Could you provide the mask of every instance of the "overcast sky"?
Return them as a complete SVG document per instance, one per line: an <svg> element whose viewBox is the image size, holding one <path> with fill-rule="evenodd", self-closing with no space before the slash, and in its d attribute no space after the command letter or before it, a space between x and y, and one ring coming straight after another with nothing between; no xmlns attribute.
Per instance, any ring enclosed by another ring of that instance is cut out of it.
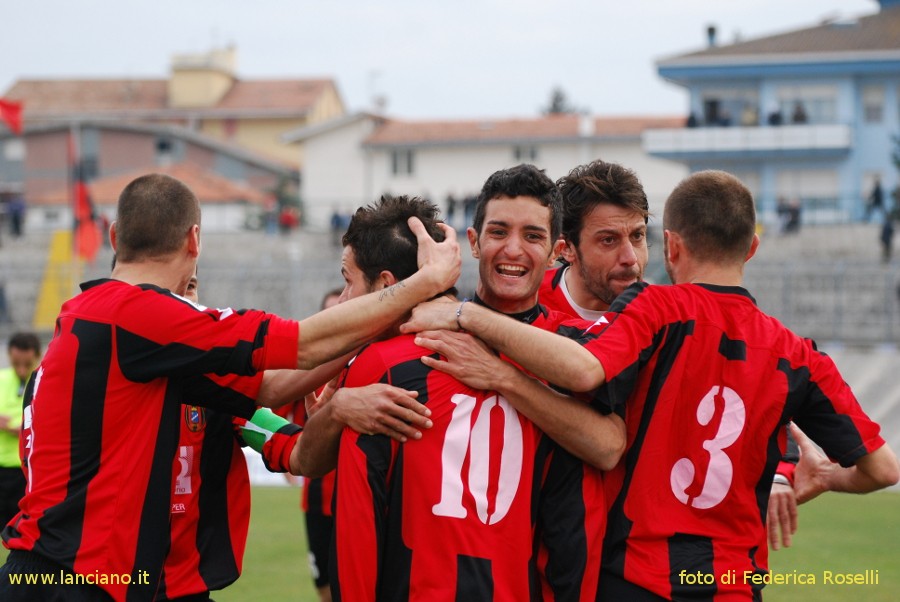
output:
<svg viewBox="0 0 900 602"><path fill-rule="evenodd" d="M137 77L166 78L172 54L202 52L231 43L238 47L237 72L242 79L333 76L349 110L370 108L373 95L386 96L388 114L402 118L446 118L534 116L546 105L553 87L562 87L572 104L598 115L679 114L685 111L686 97L680 88L659 79L654 64L658 59L705 48L706 25L715 24L723 43L812 26L826 17L868 15L879 10L876 0L510 0L368 0L22 0L4 4L0 49L0 94L21 78Z"/></svg>

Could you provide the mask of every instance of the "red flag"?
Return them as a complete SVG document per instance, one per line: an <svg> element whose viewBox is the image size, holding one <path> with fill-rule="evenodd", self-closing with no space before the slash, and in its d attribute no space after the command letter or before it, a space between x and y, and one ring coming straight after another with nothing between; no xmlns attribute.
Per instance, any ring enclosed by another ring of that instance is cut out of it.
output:
<svg viewBox="0 0 900 602"><path fill-rule="evenodd" d="M7 123L10 129L17 135L21 134L22 128L22 103L8 100L0 98L0 120Z"/></svg>
<svg viewBox="0 0 900 602"><path fill-rule="evenodd" d="M96 213L86 184L84 180L83 165L76 151L76 144L70 132L69 145L70 162L72 166L73 184L74 247L77 255L89 262L93 262L101 245L100 234L96 219Z"/></svg>
<svg viewBox="0 0 900 602"><path fill-rule="evenodd" d="M101 245L100 234L93 205L86 184L79 177L74 184L74 191L75 205L74 209L75 223L75 252L82 258L92 263Z"/></svg>

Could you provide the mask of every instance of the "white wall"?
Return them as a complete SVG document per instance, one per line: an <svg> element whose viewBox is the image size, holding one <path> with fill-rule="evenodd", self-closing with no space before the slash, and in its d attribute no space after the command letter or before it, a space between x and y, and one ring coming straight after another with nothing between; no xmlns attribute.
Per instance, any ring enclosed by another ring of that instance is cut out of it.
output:
<svg viewBox="0 0 900 602"><path fill-rule="evenodd" d="M301 198L304 204L306 226L315 229L328 229L331 215L335 209L346 212L374 199L371 185L368 180L368 159L361 143L372 131L374 124L371 119L365 118L310 138L303 142L305 161L301 176Z"/></svg>
<svg viewBox="0 0 900 602"><path fill-rule="evenodd" d="M373 126L371 120L362 120L340 128L322 133L305 141L304 148L306 162L303 170L301 194L304 201L308 228L327 229L332 210L351 211L362 204L372 202L384 193L426 196L446 212L445 200L451 194L458 198L478 193L486 178L496 171L522 163L514 157L514 144L476 144L453 146L430 146L414 147L414 166L412 174L392 174L392 148L363 149L362 142L370 133ZM538 155L534 163L555 180L564 175L573 167L599 158L624 165L637 173L647 193L652 213L661 218L663 202L675 185L689 173L683 164L651 157L642 151L640 137L594 141L537 144Z"/></svg>

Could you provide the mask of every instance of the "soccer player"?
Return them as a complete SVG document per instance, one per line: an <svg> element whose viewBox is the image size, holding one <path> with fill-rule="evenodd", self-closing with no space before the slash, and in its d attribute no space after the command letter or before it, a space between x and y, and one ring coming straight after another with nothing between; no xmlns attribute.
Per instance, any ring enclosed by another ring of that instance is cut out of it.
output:
<svg viewBox="0 0 900 602"><path fill-rule="evenodd" d="M831 360L816 350L812 341L797 336L758 309L748 291L741 286L743 267L758 247L753 198L740 181L725 172L710 171L693 174L678 185L667 200L663 216L665 264L674 286L633 285L588 332L599 335L581 346L468 306L461 313L449 303L424 307L405 330L427 327L456 328L471 330L533 371L580 391L601 385L611 407L625 406L629 445L622 461L606 481L614 498L605 542L600 595L612 600L661 600L690 597L749 600L758 597L766 567L765 506L775 468L784 451L783 427L792 420L833 459L821 468L814 484L803 489L803 500L826 489L862 493L892 485L900 479L897 458L879 435L879 427L866 416Z"/></svg>
<svg viewBox="0 0 900 602"><path fill-rule="evenodd" d="M11 336L7 345L8 349L9 367L0 371L0 524L6 524L18 511L18 502L24 494L26 485L19 455L19 442L24 390L28 379L38 363L41 353L40 341L35 334L28 332L18 332Z"/></svg>
<svg viewBox="0 0 900 602"><path fill-rule="evenodd" d="M200 310L169 291L183 291L195 270L200 250L200 211L197 199L181 182L167 176L155 174L136 178L121 194L110 238L119 259L110 279L84 283L81 294L63 304L53 339L26 391L23 426L23 455L28 484L19 512L1 533L6 546L13 549L0 572L0 598L10 601L60 598L152 600L156 590L167 548L172 470L184 392L179 380L211 373L250 375L259 370L282 368L311 368L355 348L395 321L417 303L447 289L459 275L459 251L450 228L444 243L435 243L413 219L410 227L422 240L418 247L422 269L381 294L364 297L297 322L258 311ZM251 400L224 400L197 396L216 410L249 418L256 409ZM50 576L33 585L20 581L26 575Z"/></svg>
<svg viewBox="0 0 900 602"><path fill-rule="evenodd" d="M649 206L645 192L638 177L633 171L618 164L597 160L574 168L557 182L562 196L562 237L565 242L561 256L564 266L547 272L540 289L540 302L548 308L593 321L599 319L618 295L634 282L641 282L649 259L647 232ZM769 543L774 549L791 544L791 537L797 528L797 510L792 474L797 461L796 448L788 431L788 452L777 469L769 499L767 518Z"/></svg>
<svg viewBox="0 0 900 602"><path fill-rule="evenodd" d="M649 206L645 192L637 176L633 171L618 164L598 160L575 168L557 182L562 196L562 234L564 245L561 254L564 266L547 271L540 289L540 303L551 309L592 321L597 320L617 296L633 283L641 281L650 257L647 236Z"/></svg>
<svg viewBox="0 0 900 602"><path fill-rule="evenodd" d="M391 383L417 393L418 399L429 407L433 424L426 437L397 446L382 436L362 435L346 428L341 436L336 495L333 594L336 600L408 599L413 600L457 599L527 600L531 551L531 482L535 475L533 461L541 434L495 393L474 390L439 372L433 372L419 360L427 351L415 345L411 336L388 338L368 346L349 364L340 390L378 383ZM418 198L384 197L377 203L356 212L345 235L342 270L346 283L342 299L385 289L415 270L415 240L406 225L409 215L417 215L437 238L442 234L436 226L437 207ZM311 416L306 432L314 432L329 405Z"/></svg>

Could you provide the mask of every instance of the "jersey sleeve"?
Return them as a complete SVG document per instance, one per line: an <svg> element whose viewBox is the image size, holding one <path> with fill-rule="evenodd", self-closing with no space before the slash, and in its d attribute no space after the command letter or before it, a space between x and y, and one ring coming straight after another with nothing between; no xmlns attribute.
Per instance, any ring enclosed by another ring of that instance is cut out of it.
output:
<svg viewBox="0 0 900 602"><path fill-rule="evenodd" d="M336 573L332 586L339 591L339 600L348 601L375 602L378 590L378 569L382 562L380 555L384 548L390 474L396 454L396 446L388 437L381 435L362 435L347 427L341 436L336 482L335 540L336 552ZM346 373L345 386L364 386L381 380L386 368L379 355L363 351L354 361Z"/></svg>
<svg viewBox="0 0 900 602"><path fill-rule="evenodd" d="M860 458L884 445L885 441L880 435L880 427L865 414L852 391L841 375L830 357L816 350L812 341L806 341L810 349L808 374L802 369L795 369L783 359L779 367L788 376L789 396L789 408L798 427L820 446L830 458L844 467L852 466Z"/></svg>
<svg viewBox="0 0 900 602"><path fill-rule="evenodd" d="M249 419L256 410L256 401L263 372L260 372L253 376L238 376L234 375L220 376L209 374L179 379L176 381L181 388L181 399L182 403L207 407L225 413Z"/></svg>
<svg viewBox="0 0 900 602"><path fill-rule="evenodd" d="M161 376L183 377L206 373L252 375L261 370L280 368L296 368L299 323L257 310L219 310L202 308L160 289L151 289L132 295L119 306L116 316L116 342L120 367L125 377L137 382L145 382Z"/></svg>

